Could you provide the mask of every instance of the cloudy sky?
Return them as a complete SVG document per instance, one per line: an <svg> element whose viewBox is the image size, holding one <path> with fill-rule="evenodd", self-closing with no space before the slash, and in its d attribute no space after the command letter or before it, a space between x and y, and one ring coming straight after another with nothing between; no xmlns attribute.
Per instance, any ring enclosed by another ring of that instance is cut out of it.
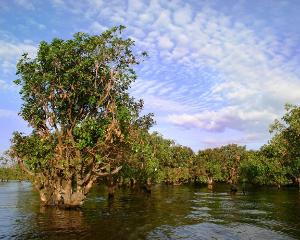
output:
<svg viewBox="0 0 300 240"><path fill-rule="evenodd" d="M300 0L215 0L210 1L200 0L180 1L154 0L143 1L59 0L46 1L32 0L0 0L0 151L7 149L12 132L16 130L26 132L30 131L26 124L17 114L21 105L18 89L11 83L15 78L15 65L22 52L29 52L33 57L41 40L49 41L56 36L67 40L76 32L81 31L93 34L98 34L110 27L121 24L127 26L124 36L134 38L137 50L146 50L150 57L136 69L139 77L131 89L132 94L138 98L143 98L145 102L145 112L154 112L157 124L153 129L162 133L165 137L174 139L177 143L189 146L196 150L231 143L237 143L256 149L269 140L268 126L271 122L283 114L285 103L300 104Z"/></svg>

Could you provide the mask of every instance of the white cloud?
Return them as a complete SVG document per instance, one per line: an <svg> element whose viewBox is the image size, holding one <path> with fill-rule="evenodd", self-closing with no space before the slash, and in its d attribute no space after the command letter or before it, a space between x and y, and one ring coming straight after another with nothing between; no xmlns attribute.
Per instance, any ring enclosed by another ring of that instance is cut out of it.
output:
<svg viewBox="0 0 300 240"><path fill-rule="evenodd" d="M128 0L128 12L136 11L140 11L145 7L143 3L143 1L137 0Z"/></svg>
<svg viewBox="0 0 300 240"><path fill-rule="evenodd" d="M0 90L9 91L7 90L16 91L17 89L17 87L15 85L7 83L6 81L2 80L0 80Z"/></svg>
<svg viewBox="0 0 300 240"><path fill-rule="evenodd" d="M252 133L248 134L244 134L243 136L229 137L224 138L217 137L219 138L213 137L209 137L205 138L201 141L205 148L211 148L223 146L229 144L233 144L237 143L241 145L245 145L250 144L257 141L259 142L262 138L266 138L267 137L265 133L261 134L262 133Z"/></svg>
<svg viewBox="0 0 300 240"><path fill-rule="evenodd" d="M170 114L166 120L174 124L188 128L198 128L203 129L209 131L222 132L228 129L243 131L256 130L260 130L262 120L264 124L266 123L268 124L262 127L266 128L270 122L271 123L276 116L276 114L266 110L260 109L262 110L241 109L234 107L226 107L216 111L211 111L207 110L200 113L192 114Z"/></svg>
<svg viewBox="0 0 300 240"><path fill-rule="evenodd" d="M99 34L108 29L106 28L108 27L106 27L98 22L96 21L95 21L91 24L90 28L90 32L91 31L94 33Z"/></svg>
<svg viewBox="0 0 300 240"><path fill-rule="evenodd" d="M30 57L32 57L36 54L37 48L33 43L29 43L28 41L24 42L20 42L16 43L17 42L11 42L0 40L0 64L4 73L8 73L13 71L11 70L14 69L16 64L17 59L19 59L23 53L27 52L28 53Z"/></svg>
<svg viewBox="0 0 300 240"><path fill-rule="evenodd" d="M172 41L166 36L162 36L158 37L158 45L161 49L162 48L168 49L173 47L174 45Z"/></svg>
<svg viewBox="0 0 300 240"><path fill-rule="evenodd" d="M25 52L29 53L30 56L34 56L36 52L37 49L35 45L27 43L21 43L7 42L0 40L0 58L2 61L5 60L14 60L19 57Z"/></svg>
<svg viewBox="0 0 300 240"><path fill-rule="evenodd" d="M34 10L35 8L32 2L33 1L27 0L15 0L16 4L17 4L22 7L28 10Z"/></svg>
<svg viewBox="0 0 300 240"><path fill-rule="evenodd" d="M28 23L34 27L34 28L38 28L40 30L45 30L46 28L47 27L43 24L34 20L35 19L30 19L29 18Z"/></svg>
<svg viewBox="0 0 300 240"><path fill-rule="evenodd" d="M17 112L5 109L0 109L0 118L17 118L18 116Z"/></svg>
<svg viewBox="0 0 300 240"><path fill-rule="evenodd" d="M99 8L103 7L103 1L101 0L88 0L88 3L95 9L101 9Z"/></svg>
<svg viewBox="0 0 300 240"><path fill-rule="evenodd" d="M58 7L63 5L64 4L64 0L52 0L52 3L53 5Z"/></svg>
<svg viewBox="0 0 300 240"><path fill-rule="evenodd" d="M8 74L14 71L15 67L16 67L15 64L10 61L4 60L6 61L3 61L1 65L3 73L6 74Z"/></svg>
<svg viewBox="0 0 300 240"><path fill-rule="evenodd" d="M149 112L158 111L164 111L168 112L170 111L175 112L179 112L186 111L190 106L184 104L177 101L175 101L160 97L152 95L146 95L143 99L147 105L146 106L146 110L151 111Z"/></svg>
<svg viewBox="0 0 300 240"><path fill-rule="evenodd" d="M192 12L191 8L187 3L183 8L179 8L175 10L173 17L174 19L174 23L181 26L185 26L184 27L192 21Z"/></svg>

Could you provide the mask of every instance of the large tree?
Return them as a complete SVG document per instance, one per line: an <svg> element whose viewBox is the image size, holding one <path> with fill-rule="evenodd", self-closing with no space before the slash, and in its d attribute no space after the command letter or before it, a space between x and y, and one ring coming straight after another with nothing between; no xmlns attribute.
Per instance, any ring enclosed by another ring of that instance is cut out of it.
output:
<svg viewBox="0 0 300 240"><path fill-rule="evenodd" d="M14 133L10 153L18 162L21 168L32 178L33 182L40 194L41 201L46 205L76 206L81 205L94 183L99 177L110 176L116 173L121 169L124 159L124 153L128 154L129 139L128 134L130 127L140 125L147 128L151 122L151 116L138 117L142 106L142 101L135 101L128 93L129 85L137 78L132 66L139 64L140 59L145 53L137 54L133 52L134 42L130 39L123 39L120 35L124 27L120 26L106 31L100 35L92 36L82 33L77 33L71 40L64 40L56 38L50 43L44 41L40 44L35 58L29 58L28 54L24 54L17 64L17 74L20 78L15 81L21 88L20 92L23 104L19 114L28 123L32 130L31 134L25 135L18 132Z"/></svg>

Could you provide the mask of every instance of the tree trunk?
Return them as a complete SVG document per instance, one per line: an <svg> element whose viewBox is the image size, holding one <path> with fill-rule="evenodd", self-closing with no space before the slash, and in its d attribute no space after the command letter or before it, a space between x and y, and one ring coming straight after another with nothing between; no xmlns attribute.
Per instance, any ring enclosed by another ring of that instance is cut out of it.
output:
<svg viewBox="0 0 300 240"><path fill-rule="evenodd" d="M236 193L238 190L237 186L235 184L231 184L230 188L231 192L232 193Z"/></svg>
<svg viewBox="0 0 300 240"><path fill-rule="evenodd" d="M117 185L114 181L114 180L112 176L108 176L107 179L108 196L108 199L112 199L114 198L115 192Z"/></svg>
<svg viewBox="0 0 300 240"><path fill-rule="evenodd" d="M113 199L115 194L115 186L113 185L109 185L108 188L108 199Z"/></svg>
<svg viewBox="0 0 300 240"><path fill-rule="evenodd" d="M130 178L130 187L133 188L134 188L134 187L136 184L136 180L132 178Z"/></svg>
<svg viewBox="0 0 300 240"><path fill-rule="evenodd" d="M208 177L207 184L209 185L213 185L213 178L212 177Z"/></svg>
<svg viewBox="0 0 300 240"><path fill-rule="evenodd" d="M144 192L147 193L151 193L151 186L152 188L151 178L147 178L147 180L143 187Z"/></svg>
<svg viewBox="0 0 300 240"><path fill-rule="evenodd" d="M43 205L48 206L57 206L65 208L71 208L78 207L82 205L85 198L86 198L86 194L85 191L78 186L76 191L75 192L72 188L72 184L71 180L67 181L66 180L62 180L62 181L55 182L51 182L37 183L36 186L38 190L40 195L40 199Z"/></svg>
<svg viewBox="0 0 300 240"><path fill-rule="evenodd" d="M48 206L57 206L61 207L68 208L78 207L82 205L85 198L84 194L79 192L73 193L65 193L52 189L47 189L47 188L40 191L40 198L42 202L43 205Z"/></svg>

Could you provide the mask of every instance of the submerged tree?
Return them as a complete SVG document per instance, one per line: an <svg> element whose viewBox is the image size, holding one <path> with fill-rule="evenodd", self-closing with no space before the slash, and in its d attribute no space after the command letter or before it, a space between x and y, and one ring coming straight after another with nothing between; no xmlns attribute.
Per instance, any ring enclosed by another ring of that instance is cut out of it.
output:
<svg viewBox="0 0 300 240"><path fill-rule="evenodd" d="M32 134L24 135L18 132L14 133L10 155L16 159L23 170L32 178L33 182L40 194L41 201L46 205L76 206L81 205L94 183L99 177L110 176L116 173L121 169L128 140L128 129L132 123L138 124L149 120L150 116L139 118L139 113L142 107L142 102L137 102L129 96L127 89L137 76L131 67L139 63L139 57L131 50L135 43L130 39L124 39L120 37L121 31L125 27L121 26L110 29L98 36L92 36L82 33L75 34L73 39L64 41L56 38L50 43L41 42L36 57L32 59L25 53L17 64L17 74L20 78L14 82L22 87L20 92L23 102L20 114L29 124L32 129ZM140 55L145 57L145 52Z"/></svg>
<svg viewBox="0 0 300 240"><path fill-rule="evenodd" d="M300 107L290 104L286 104L285 108L286 112L283 117L279 120L275 120L270 128L270 132L275 134L269 143L269 148L273 149L272 153L272 157L277 158L281 165L286 168L286 176L288 179L292 179L294 183L298 183L300 188Z"/></svg>
<svg viewBox="0 0 300 240"><path fill-rule="evenodd" d="M204 182L209 183L207 184L212 186L213 182L223 181L224 179L222 172L222 167L220 159L221 159L220 154L219 148L215 148L213 149L206 149L202 151L199 151L197 155L196 154L196 159L194 165L199 169L196 169L195 174L196 172L195 178L196 177L198 182Z"/></svg>
<svg viewBox="0 0 300 240"><path fill-rule="evenodd" d="M131 136L132 144L131 143L132 150L128 156L127 159L124 171L122 172L122 176L125 181L130 181L130 185L133 187L136 185L141 188L149 192L151 191L151 185L156 182L158 182L161 174L161 172L159 168L160 164L160 160L159 156L165 154L162 150L160 141L162 138L159 134L155 132L151 134L147 130L147 128L141 129L136 129L131 132Z"/></svg>
<svg viewBox="0 0 300 240"><path fill-rule="evenodd" d="M279 186L287 182L286 176L286 168L282 164L279 158L274 157L267 154L266 155L266 151L275 151L271 149L269 145L263 147L258 151L248 152L248 156L241 164L241 173L243 178L249 182L254 184L263 185L274 185Z"/></svg>
<svg viewBox="0 0 300 240"><path fill-rule="evenodd" d="M241 146L234 144L230 144L217 148L206 149L198 152L193 161L190 168L192 177L193 177L195 182L204 182L210 185L214 182L225 182L233 184L236 184L239 178L240 174L240 165L242 161L246 158L247 152L245 146Z"/></svg>

